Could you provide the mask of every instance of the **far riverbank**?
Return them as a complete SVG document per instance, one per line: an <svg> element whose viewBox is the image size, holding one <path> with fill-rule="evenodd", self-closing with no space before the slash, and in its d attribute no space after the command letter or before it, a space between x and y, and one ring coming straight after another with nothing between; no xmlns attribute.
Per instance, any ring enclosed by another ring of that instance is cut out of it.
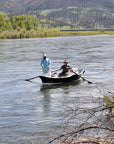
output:
<svg viewBox="0 0 114 144"><path fill-rule="evenodd" d="M46 29L36 30L38 31L33 30L27 31L23 29L15 29L17 30L13 30L9 31L11 30L4 31L0 33L0 39L17 39L32 38L39 38L52 37L65 36L69 36L84 35L104 35L102 34L110 35L114 35L114 30L106 30L108 29L104 30L105 29L99 30L93 30L95 29L90 30L92 29L88 30L89 29L83 30L85 29L81 30L67 30L51 29Z"/></svg>

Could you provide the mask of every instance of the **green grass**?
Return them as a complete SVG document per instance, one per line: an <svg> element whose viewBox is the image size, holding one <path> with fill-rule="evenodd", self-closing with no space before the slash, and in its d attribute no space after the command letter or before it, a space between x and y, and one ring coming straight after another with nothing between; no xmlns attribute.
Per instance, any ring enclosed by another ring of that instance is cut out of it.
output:
<svg viewBox="0 0 114 144"><path fill-rule="evenodd" d="M82 35L100 35L105 34L110 35L114 35L114 31L106 31L102 30L100 31L68 31L62 32L62 35L65 36L69 36Z"/></svg>

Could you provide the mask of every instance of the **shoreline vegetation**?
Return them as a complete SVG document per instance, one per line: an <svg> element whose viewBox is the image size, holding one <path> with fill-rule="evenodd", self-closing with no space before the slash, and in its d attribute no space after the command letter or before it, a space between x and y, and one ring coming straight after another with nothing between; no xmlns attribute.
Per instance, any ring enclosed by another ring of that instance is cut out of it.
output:
<svg viewBox="0 0 114 144"><path fill-rule="evenodd" d="M0 39L17 39L32 38L40 38L51 37L66 36L76 36L80 35L78 36L83 35L104 35L102 34L110 35L114 35L114 31L107 31L103 30L95 31L83 31L85 30L81 31L61 31L58 29L43 29L43 28L39 30L31 30L27 31L23 29L10 30L5 30L7 31L0 32Z"/></svg>
<svg viewBox="0 0 114 144"><path fill-rule="evenodd" d="M62 27L52 28L47 25L41 25L39 20L37 16L35 15L18 15L14 17L13 16L9 17L4 13L0 13L0 39L16 39L33 38L41 38L50 37L67 36L85 35L99 35L103 34L114 35L114 29L101 29L97 28L89 29L85 29L83 28L75 30L69 30L72 28L63 26ZM62 29L66 29L67 30L62 30Z"/></svg>
<svg viewBox="0 0 114 144"><path fill-rule="evenodd" d="M37 38L52 37L61 36L61 32L59 30L55 29L48 29L44 30L46 29L34 30L27 31L23 29L21 30L16 30L10 31L6 30L8 31L2 31L4 32L0 33L0 39L17 39L32 38Z"/></svg>

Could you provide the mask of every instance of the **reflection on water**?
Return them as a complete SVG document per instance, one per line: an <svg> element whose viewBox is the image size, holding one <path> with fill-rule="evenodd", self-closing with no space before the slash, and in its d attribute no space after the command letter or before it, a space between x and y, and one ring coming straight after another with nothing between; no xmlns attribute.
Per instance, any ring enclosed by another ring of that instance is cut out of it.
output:
<svg viewBox="0 0 114 144"><path fill-rule="evenodd" d="M0 40L0 106L0 143L9 143L13 144L16 143L20 144L25 143L33 143L42 144L46 142L54 137L63 133L66 128L61 124L64 120L63 115L68 107L73 107L77 108L81 107L86 108L86 107L91 108L95 107L102 103L103 94L108 91L113 93L114 77L114 50L113 52L114 44L114 36L103 35L99 36L84 36L66 37L52 38L34 39L12 40ZM38 77L30 82L24 80L41 74L42 73L40 65L40 61L44 52L46 52L52 63L52 71L59 68L63 63L64 59L67 59L72 67L76 67L80 69L86 69L83 77L96 84L89 84L85 81L81 81L64 84L59 84L43 85ZM70 122L69 126L73 124Z"/></svg>
<svg viewBox="0 0 114 144"><path fill-rule="evenodd" d="M43 97L43 101L42 99L43 103L42 101L43 105L43 109L45 114L49 113L51 109L50 106L51 108L51 96L50 98L51 95L49 90L44 90L42 91Z"/></svg>
<svg viewBox="0 0 114 144"><path fill-rule="evenodd" d="M56 89L61 87L62 89L67 88L70 86L75 86L80 84L82 80L80 79L81 80L70 82L71 83L67 83L53 84L42 84L40 90L41 91L43 91L51 89Z"/></svg>

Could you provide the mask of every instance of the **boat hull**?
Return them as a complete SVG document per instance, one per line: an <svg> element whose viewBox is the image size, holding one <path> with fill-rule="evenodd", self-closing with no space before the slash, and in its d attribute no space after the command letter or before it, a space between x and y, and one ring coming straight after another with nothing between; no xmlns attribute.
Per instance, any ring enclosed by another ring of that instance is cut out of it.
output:
<svg viewBox="0 0 114 144"><path fill-rule="evenodd" d="M77 74L67 77L49 77L43 76L39 76L43 84L44 83L66 83L78 80L80 79L81 75L78 75Z"/></svg>

